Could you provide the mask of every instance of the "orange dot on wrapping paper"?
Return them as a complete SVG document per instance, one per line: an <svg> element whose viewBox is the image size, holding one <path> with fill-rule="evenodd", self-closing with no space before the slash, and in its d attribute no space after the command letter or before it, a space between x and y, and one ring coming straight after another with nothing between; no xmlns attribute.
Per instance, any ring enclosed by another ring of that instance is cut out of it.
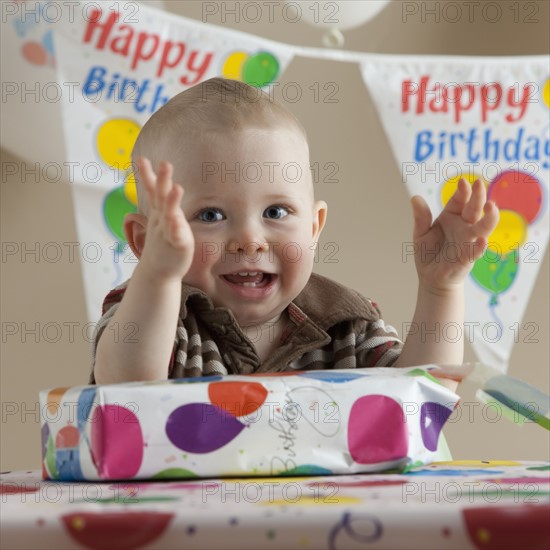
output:
<svg viewBox="0 0 550 550"><path fill-rule="evenodd" d="M266 399L268 394L267 390L262 384L253 382L212 382L208 387L208 394L211 402L215 405L234 416L238 417L248 415L253 413L262 406Z"/></svg>
<svg viewBox="0 0 550 550"><path fill-rule="evenodd" d="M63 428L57 433L55 441L55 445L56 449L68 448L77 447L79 444L79 433L78 429L74 426L68 425Z"/></svg>
<svg viewBox="0 0 550 550"><path fill-rule="evenodd" d="M48 54L42 45L36 42L31 41L26 43L22 47L22 54L27 61L36 65L43 65L47 63L48 58Z"/></svg>
<svg viewBox="0 0 550 550"><path fill-rule="evenodd" d="M56 417L59 413L61 400L66 391L70 388L67 387L66 387L52 389L48 394L47 399L47 411L51 416Z"/></svg>

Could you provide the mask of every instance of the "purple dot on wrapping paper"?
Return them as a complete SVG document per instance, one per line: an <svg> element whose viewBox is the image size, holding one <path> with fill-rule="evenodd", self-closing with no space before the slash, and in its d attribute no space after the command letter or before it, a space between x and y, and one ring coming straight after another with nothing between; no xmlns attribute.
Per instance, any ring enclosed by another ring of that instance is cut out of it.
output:
<svg viewBox="0 0 550 550"><path fill-rule="evenodd" d="M110 479L126 479L134 477L137 473L141 465L144 451L144 445L141 427L138 419L133 412L123 406L115 405L103 405L95 408L92 417L92 429L91 438L92 454L101 476Z"/></svg>
<svg viewBox="0 0 550 550"><path fill-rule="evenodd" d="M433 451L437 450L438 441L440 433L445 423L453 411L450 409L444 406L434 402L422 403L420 418L422 439L425 446L428 450Z"/></svg>
<svg viewBox="0 0 550 550"><path fill-rule="evenodd" d="M45 459L47 447L49 435L50 435L49 425L46 423L42 425L41 430L42 453L42 457L44 457Z"/></svg>
<svg viewBox="0 0 550 550"><path fill-rule="evenodd" d="M381 395L368 395L357 399L351 409L348 426L348 444L351 456L355 462L362 464L371 464L399 459L407 456L408 447L407 426L401 405L392 398Z"/></svg>
<svg viewBox="0 0 550 550"><path fill-rule="evenodd" d="M166 434L170 441L181 450L194 453L206 453L214 451L222 447L237 437L245 426L230 414L216 406L206 403L191 403L176 408L169 416L166 425Z"/></svg>

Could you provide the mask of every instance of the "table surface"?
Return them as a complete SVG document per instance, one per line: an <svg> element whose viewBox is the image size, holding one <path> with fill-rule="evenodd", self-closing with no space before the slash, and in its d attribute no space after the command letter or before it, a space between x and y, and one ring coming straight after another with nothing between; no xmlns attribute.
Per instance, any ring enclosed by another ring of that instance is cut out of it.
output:
<svg viewBox="0 0 550 550"><path fill-rule="evenodd" d="M1 528L1 547L8 549L87 549L266 548L390 549L405 548L432 549L550 549L550 466L548 462L481 461L452 461L417 467L403 474L391 473L310 477L232 478L187 481L78 483L43 481L39 471L13 471L0 474L2 499Z"/></svg>

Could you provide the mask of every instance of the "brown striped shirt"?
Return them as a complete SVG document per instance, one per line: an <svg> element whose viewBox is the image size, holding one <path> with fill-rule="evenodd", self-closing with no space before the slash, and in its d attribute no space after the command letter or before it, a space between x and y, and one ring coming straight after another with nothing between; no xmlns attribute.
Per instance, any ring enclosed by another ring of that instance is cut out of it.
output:
<svg viewBox="0 0 550 550"><path fill-rule="evenodd" d="M234 374L269 373L283 371L378 367L393 366L403 346L394 328L384 324L377 304L357 292L318 274L312 274L305 288L287 308L289 323L282 335L278 346L266 361L261 361L251 341L239 326L230 310L222 307L214 307L208 295L194 287L182 284L182 301L170 364L167 368L167 378L179 378ZM96 338L93 344L93 364L98 341L121 301L128 283L128 280L108 294L103 304L103 315L99 323ZM89 383L95 384L93 365Z"/></svg>

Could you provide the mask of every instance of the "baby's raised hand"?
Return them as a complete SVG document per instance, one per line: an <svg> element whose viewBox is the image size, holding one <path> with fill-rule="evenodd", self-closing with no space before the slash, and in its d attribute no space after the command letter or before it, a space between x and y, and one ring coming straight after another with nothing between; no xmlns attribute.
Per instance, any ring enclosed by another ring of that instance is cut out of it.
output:
<svg viewBox="0 0 550 550"><path fill-rule="evenodd" d="M181 201L184 192L181 186L172 182L173 167L168 161L161 161L156 175L149 160L145 158L138 158L137 164L149 206L147 214L148 218L145 242L140 262L150 273L168 279L181 279L187 272L192 262L194 251L194 237L181 207Z"/></svg>
<svg viewBox="0 0 550 550"><path fill-rule="evenodd" d="M488 243L488 238L498 223L499 213L497 206L491 202L487 202L485 186L479 179L472 186L464 179L460 179L456 191L433 224L431 211L423 198L417 195L411 199L414 217L414 227L413 238L415 246L415 262L420 281L433 289L446 290L463 281L473 266L473 262L481 257Z"/></svg>

